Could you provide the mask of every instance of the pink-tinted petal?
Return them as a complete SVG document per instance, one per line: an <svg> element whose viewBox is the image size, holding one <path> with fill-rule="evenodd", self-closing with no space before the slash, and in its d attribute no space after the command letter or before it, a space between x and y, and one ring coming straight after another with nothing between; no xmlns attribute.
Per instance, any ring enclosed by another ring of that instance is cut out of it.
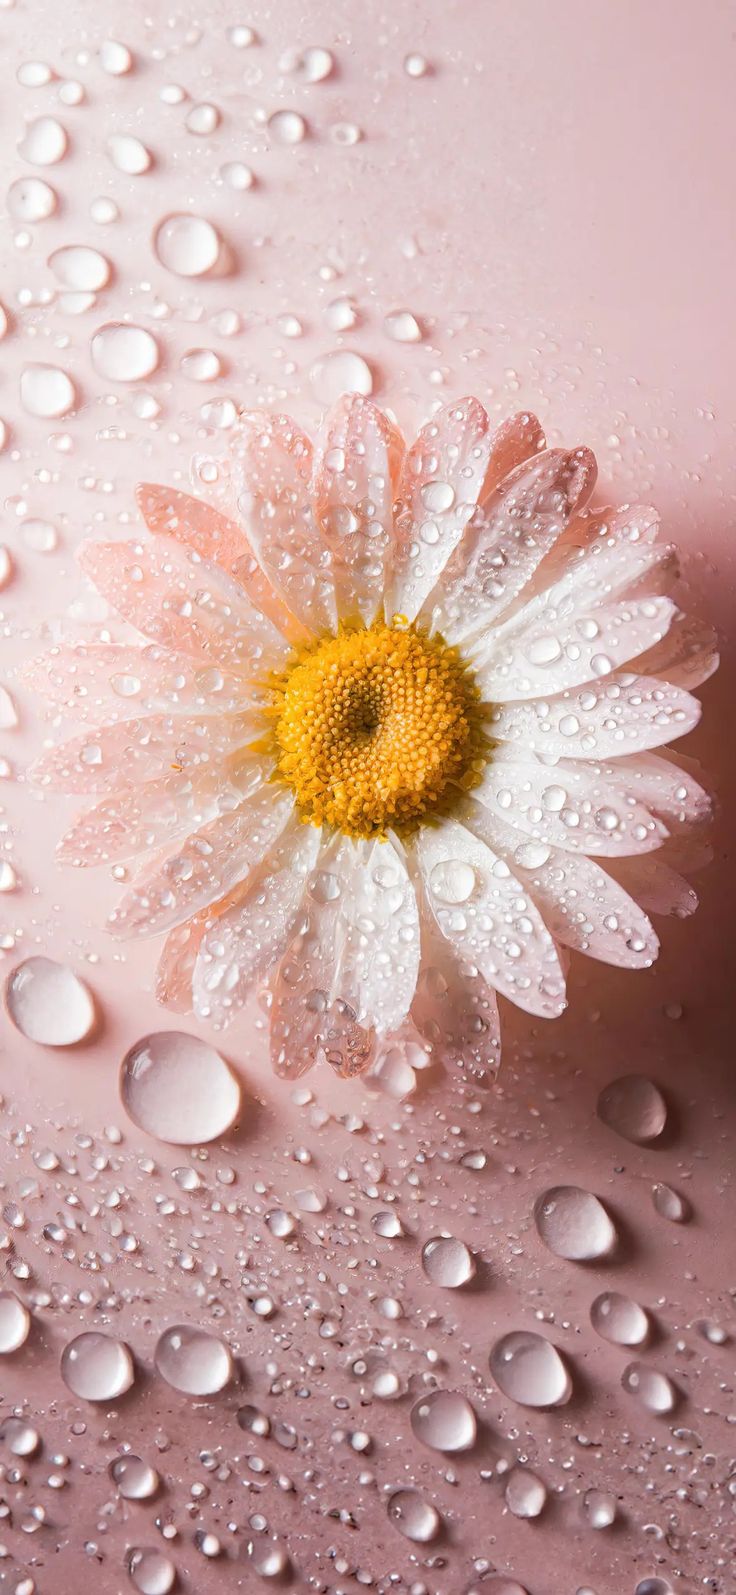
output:
<svg viewBox="0 0 736 1595"><path fill-rule="evenodd" d="M329 415L314 466L313 494L316 518L331 557L339 618L351 620L359 616L369 626L381 607L393 537L393 517L397 483L404 455L404 443L401 435L380 409L362 396L348 394Z"/></svg>
<svg viewBox="0 0 736 1595"><path fill-rule="evenodd" d="M329 996L334 969L335 940L329 933L335 922L328 923L326 936L318 908L313 910L287 950L272 983L272 999L270 1023L270 1050L272 1065L277 1075L290 1079L299 1078L324 1056L339 1076L346 1078L365 1072L375 1057L376 1043L373 1031L359 1023L354 1012L342 998Z"/></svg>
<svg viewBox="0 0 736 1595"><path fill-rule="evenodd" d="M673 829L681 826L700 825L712 818L712 801L708 793L683 764L674 757L647 753L617 760L614 767L614 777L624 789L644 803Z"/></svg>
<svg viewBox="0 0 736 1595"><path fill-rule="evenodd" d="M253 740L255 730L242 715L196 719L184 716L152 715L88 731L42 754L29 772L33 782L73 793L104 793L158 779L172 773L192 778L206 771L221 768L226 760Z"/></svg>
<svg viewBox="0 0 736 1595"><path fill-rule="evenodd" d="M473 789L473 797L503 822L539 842L575 852L611 856L650 851L659 846L668 834L665 826L630 793L622 789L615 765L575 764L563 761L548 766L530 755L525 760L500 744L493 752L479 785Z"/></svg>
<svg viewBox="0 0 736 1595"><path fill-rule="evenodd" d="M626 858L618 868L617 872L625 889L633 894L643 909L653 914L681 918L689 917L698 907L698 897L696 891L667 860L656 855L642 855L635 858Z"/></svg>
<svg viewBox="0 0 736 1595"><path fill-rule="evenodd" d="M252 546L265 573L291 610L310 632L334 631L337 617L330 556L313 513L310 496L312 465L312 444L289 417L256 411L243 414L230 437L232 478L239 512Z"/></svg>
<svg viewBox="0 0 736 1595"><path fill-rule="evenodd" d="M544 557L591 496L596 477L596 460L587 448L573 451L549 450L521 465L502 481L481 512L474 517L459 547L444 571L434 599L433 625L455 643L486 633L526 585Z"/></svg>
<svg viewBox="0 0 736 1595"><path fill-rule="evenodd" d="M668 590L677 573L676 552L671 546L656 543L660 517L649 506L635 505L618 508L587 509L572 518L567 528L538 565L529 581L504 613L504 625L524 610L527 623L534 617L534 607L562 604L572 593L585 591L589 600L599 602L613 601L624 594Z"/></svg>
<svg viewBox="0 0 736 1595"><path fill-rule="evenodd" d="M541 613L530 627L523 627L520 619L513 627L490 634L474 664L476 678L485 701L500 703L535 698L597 681L634 659L665 634L677 611L670 598L650 598L623 600L615 604Z"/></svg>
<svg viewBox="0 0 736 1595"><path fill-rule="evenodd" d="M232 813L265 779L263 762L254 758L244 762L234 774L222 769L207 772L193 780L183 775L171 774L155 780L114 792L76 820L60 842L57 855L62 862L82 867L117 862L155 851L197 831L221 814Z"/></svg>
<svg viewBox="0 0 736 1595"><path fill-rule="evenodd" d="M514 703L496 707L489 720L489 733L493 738L544 755L575 758L602 758L649 749L673 740L692 730L700 718L700 703L689 694L665 682L618 673L577 691L527 703Z"/></svg>
<svg viewBox="0 0 736 1595"><path fill-rule="evenodd" d="M637 668L643 673L660 677L686 689L692 691L709 679L718 668L719 660L717 636L710 624L678 612L665 637L637 659Z"/></svg>
<svg viewBox="0 0 736 1595"><path fill-rule="evenodd" d="M557 948L533 902L504 859L456 820L447 820L436 828L424 827L417 835L416 851L427 902L444 937L450 942L459 959L478 968L486 982L526 1011L548 1018L559 1016L565 1005L565 982Z"/></svg>
<svg viewBox="0 0 736 1595"><path fill-rule="evenodd" d="M237 811L220 816L189 837L178 852L148 868L125 895L108 920L109 928L118 937L145 937L173 927L232 891L260 862L285 824L293 806L292 794L267 784L258 790Z"/></svg>
<svg viewBox="0 0 736 1595"><path fill-rule="evenodd" d="M495 1077L500 1063L501 1049L500 1024L496 994L477 966L464 961L441 933L432 915L428 913L422 923L422 960L411 1015L420 1034L432 1049L433 1055L466 1076L474 1083L486 1085Z"/></svg>
<svg viewBox="0 0 736 1595"><path fill-rule="evenodd" d="M493 433L487 474L479 496L479 505L484 506L501 483L511 472L542 451L545 445L544 433L537 417L529 412L520 412L503 421Z"/></svg>
<svg viewBox="0 0 736 1595"><path fill-rule="evenodd" d="M295 816L289 821L253 879L246 886L235 904L209 925L201 941L192 982L194 1009L198 1016L223 1029L244 1004L255 982L280 960L292 935L306 889L307 879L316 862L321 837L318 829L304 824Z"/></svg>
<svg viewBox="0 0 736 1595"><path fill-rule="evenodd" d="M489 469L493 438L489 417L481 404L471 397L445 406L423 427L406 457L398 486L393 563L384 603L387 620L397 613L414 621L476 509Z"/></svg>
<svg viewBox="0 0 736 1595"><path fill-rule="evenodd" d="M102 643L60 646L26 664L22 680L49 703L59 705L68 716L93 724L129 717L132 709L143 715L158 713L227 713L252 711L263 699L245 676L225 672L202 661L165 650L155 644L128 646Z"/></svg>

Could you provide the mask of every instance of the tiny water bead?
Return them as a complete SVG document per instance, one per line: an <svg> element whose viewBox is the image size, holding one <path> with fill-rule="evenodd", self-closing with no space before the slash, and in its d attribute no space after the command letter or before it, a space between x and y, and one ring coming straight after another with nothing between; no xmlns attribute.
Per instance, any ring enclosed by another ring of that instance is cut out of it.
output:
<svg viewBox="0 0 736 1595"><path fill-rule="evenodd" d="M60 1362L61 1375L68 1388L74 1395L91 1402L104 1402L115 1401L126 1393L134 1384L135 1368L131 1352L125 1342L100 1331L86 1331L73 1338L63 1350Z"/></svg>
<svg viewBox="0 0 736 1595"><path fill-rule="evenodd" d="M149 1034L137 1042L124 1057L120 1073L120 1094L127 1114L138 1127L160 1140L178 1145L199 1145L224 1135L236 1119L241 1106L240 1084L220 1053L199 1038L180 1031L162 1031Z"/></svg>
<svg viewBox="0 0 736 1595"><path fill-rule="evenodd" d="M22 370L20 377L20 399L25 410L32 416L47 419L61 418L76 406L77 398L74 383L67 373L59 367L38 363L31 363Z"/></svg>
<svg viewBox="0 0 736 1595"><path fill-rule="evenodd" d="M214 226L203 217L189 213L175 213L165 218L157 227L154 236L154 247L161 264L174 274L184 277L195 277L207 274L217 263L220 252L220 238Z"/></svg>
<svg viewBox="0 0 736 1595"><path fill-rule="evenodd" d="M614 1523L616 1516L616 1502L614 1496L595 1488L586 1491L583 1497L582 1504L583 1517L589 1527L598 1530L606 1529Z"/></svg>
<svg viewBox="0 0 736 1595"><path fill-rule="evenodd" d="M542 1511L547 1499L547 1489L543 1481L530 1470L522 1467L515 1467L508 1478L505 1490L505 1501L512 1514L518 1517L530 1519L538 1517Z"/></svg>
<svg viewBox="0 0 736 1595"><path fill-rule="evenodd" d="M31 1315L27 1308L13 1291L0 1291L0 1355L13 1353L23 1345L28 1337L31 1325Z"/></svg>
<svg viewBox="0 0 736 1595"><path fill-rule="evenodd" d="M62 1047L77 1045L90 1035L96 1023L95 1004L89 988L72 970L42 955L36 955L27 959L12 971L6 984L5 999L8 1013L14 1025L28 1039L45 1046Z"/></svg>
<svg viewBox="0 0 736 1595"><path fill-rule="evenodd" d="M672 1411L676 1403L677 1393L670 1379L659 1370L646 1363L636 1361L627 1365L622 1374L621 1382L624 1389L635 1397L652 1414L665 1415Z"/></svg>
<svg viewBox="0 0 736 1595"><path fill-rule="evenodd" d="M580 1262L592 1261L611 1254L615 1248L617 1240L616 1230L604 1206L593 1193L574 1186L558 1186L546 1190L534 1204L534 1221L540 1237L549 1250L559 1257Z"/></svg>
<svg viewBox="0 0 736 1595"><path fill-rule="evenodd" d="M616 1079L603 1089L598 1098L597 1111L602 1122L622 1137L635 1144L647 1144L656 1140L663 1132L667 1118L667 1106L659 1089L648 1077L632 1074Z"/></svg>
<svg viewBox="0 0 736 1595"><path fill-rule="evenodd" d="M680 1193L665 1183L658 1183L653 1186L652 1195L653 1204L657 1213L663 1218L673 1223L682 1224L688 1222L692 1212L689 1201Z"/></svg>
<svg viewBox="0 0 736 1595"><path fill-rule="evenodd" d="M110 322L100 327L91 339L91 355L94 368L102 376L109 380L117 382L134 382L150 376L159 366L160 352L157 341L147 329L130 323Z"/></svg>
<svg viewBox="0 0 736 1595"><path fill-rule="evenodd" d="M428 1543L436 1537L441 1527L440 1515L432 1504L425 1499L417 1490L407 1488L395 1491L389 1498L387 1510L389 1520L408 1540L418 1543Z"/></svg>
<svg viewBox="0 0 736 1595"><path fill-rule="evenodd" d="M597 1296L591 1305L590 1316L592 1326L601 1337L617 1345L628 1346L642 1346L649 1336L650 1326L648 1315L638 1302L622 1293L606 1291Z"/></svg>
<svg viewBox="0 0 736 1595"><path fill-rule="evenodd" d="M544 1337L533 1331L512 1331L499 1339L491 1349L489 1360L490 1370L500 1390L512 1400L522 1405L545 1408L562 1405L568 1401L572 1393L572 1382L567 1368L555 1346Z"/></svg>
<svg viewBox="0 0 736 1595"><path fill-rule="evenodd" d="M155 1469L137 1455L127 1453L113 1459L109 1467L110 1476L119 1493L124 1499L135 1500L147 1500L155 1496L160 1486L160 1478Z"/></svg>
<svg viewBox="0 0 736 1595"><path fill-rule="evenodd" d="M439 1390L415 1402L410 1413L411 1427L416 1438L429 1448L445 1453L450 1453L467 1450L474 1444L477 1433L477 1422L474 1410L467 1399L460 1392Z"/></svg>
<svg viewBox="0 0 736 1595"><path fill-rule="evenodd" d="M423 1271L433 1283L443 1288L458 1288L469 1282L475 1276L475 1264L472 1254L463 1242L451 1236L437 1236L427 1241L422 1248L421 1258Z"/></svg>
<svg viewBox="0 0 736 1595"><path fill-rule="evenodd" d="M176 1566L165 1553L155 1548L135 1548L130 1551L127 1561L128 1572L132 1583L141 1595L168 1595L173 1588L176 1580Z"/></svg>
<svg viewBox="0 0 736 1595"><path fill-rule="evenodd" d="M183 1394L199 1397L213 1396L223 1390L234 1376L235 1368L231 1354L224 1342L207 1330L185 1325L169 1326L160 1336L155 1347L155 1365L162 1378L174 1389Z"/></svg>

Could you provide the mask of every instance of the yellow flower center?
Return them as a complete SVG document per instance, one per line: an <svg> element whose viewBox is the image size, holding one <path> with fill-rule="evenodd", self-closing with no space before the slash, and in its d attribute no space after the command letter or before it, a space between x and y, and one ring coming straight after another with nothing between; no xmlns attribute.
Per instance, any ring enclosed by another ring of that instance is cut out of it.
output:
<svg viewBox="0 0 736 1595"><path fill-rule="evenodd" d="M292 787L302 818L316 824L325 823L353 837L380 836L390 829L409 832L434 811L445 811L455 792L474 785L485 760L484 712L474 680L456 652L439 637L430 637L413 627L376 623L369 629L344 629L302 652L275 687L275 739L279 775Z"/></svg>

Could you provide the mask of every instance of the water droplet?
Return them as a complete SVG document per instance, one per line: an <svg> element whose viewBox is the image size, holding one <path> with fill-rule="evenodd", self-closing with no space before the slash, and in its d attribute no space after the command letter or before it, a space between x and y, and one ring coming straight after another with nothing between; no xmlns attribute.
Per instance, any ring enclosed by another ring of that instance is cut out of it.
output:
<svg viewBox="0 0 736 1595"><path fill-rule="evenodd" d="M457 1288L464 1285L475 1276L475 1264L472 1254L463 1242L453 1237L445 1236L437 1236L427 1241L422 1248L422 1267L428 1278L435 1284L443 1288Z"/></svg>
<svg viewBox="0 0 736 1595"><path fill-rule="evenodd" d="M142 175L150 170L153 160L150 150L135 136L128 134L114 134L107 141L107 151L114 166L123 173L130 176Z"/></svg>
<svg viewBox="0 0 736 1595"><path fill-rule="evenodd" d="M552 1253L567 1260L588 1261L608 1255L614 1250L617 1240L615 1228L603 1205L594 1194L574 1186L558 1186L546 1190L534 1203L534 1220L541 1239Z"/></svg>
<svg viewBox="0 0 736 1595"><path fill-rule="evenodd" d="M137 1126L156 1138L173 1144L196 1145L210 1141L225 1134L237 1116L242 1102L239 1083L220 1053L198 1038L181 1031L163 1031L147 1035L134 1045L123 1060L120 1076L120 1092L126 1111Z"/></svg>
<svg viewBox="0 0 736 1595"><path fill-rule="evenodd" d="M68 139L64 128L56 119L49 116L42 116L28 124L24 138L19 146L19 152L23 158L34 164L44 166L58 163L65 156L68 146Z"/></svg>
<svg viewBox="0 0 736 1595"><path fill-rule="evenodd" d="M111 1477L119 1493L124 1499L135 1500L146 1500L152 1498L157 1492L160 1486L160 1478L155 1469L137 1455L127 1453L112 1460L109 1470Z"/></svg>
<svg viewBox="0 0 736 1595"><path fill-rule="evenodd" d="M93 998L87 986L66 966L40 955L30 957L12 971L6 985L6 1004L9 1015L16 1028L30 1040L46 1046L59 1047L76 1045L87 1037L94 1027L96 1016Z"/></svg>
<svg viewBox="0 0 736 1595"><path fill-rule="evenodd" d="M110 279L111 269L109 261L99 252L91 247L79 245L66 245L55 251L49 258L49 265L59 280L68 288L84 292L94 293L106 286Z"/></svg>
<svg viewBox="0 0 736 1595"><path fill-rule="evenodd" d="M228 28L227 33L228 42L238 49L247 48L255 44L257 40L257 36L253 28L247 25L239 24Z"/></svg>
<svg viewBox="0 0 736 1595"><path fill-rule="evenodd" d="M208 349L194 349L185 353L181 358L180 367L183 375L192 380L200 382L208 382L214 380L221 374L222 368L221 362L215 351Z"/></svg>
<svg viewBox="0 0 736 1595"><path fill-rule="evenodd" d="M121 1340L100 1331L87 1331L73 1338L63 1350L60 1362L61 1375L70 1392L82 1399L90 1401L114 1401L126 1393L133 1385L135 1374L133 1359L129 1347Z"/></svg>
<svg viewBox="0 0 736 1595"><path fill-rule="evenodd" d="M624 1370L621 1381L623 1388L629 1393L635 1395L647 1410L656 1414L666 1414L672 1411L676 1402L676 1391L668 1377L657 1369L643 1362L631 1362Z"/></svg>
<svg viewBox="0 0 736 1595"><path fill-rule="evenodd" d="M133 382L147 377L155 371L159 363L159 350L157 342L151 333L142 327L126 323L110 322L100 327L93 337L91 343L92 363L99 374L110 380L118 382Z"/></svg>
<svg viewBox="0 0 736 1595"><path fill-rule="evenodd" d="M467 1450L474 1444L477 1432L477 1424L474 1411L467 1399L459 1392L439 1390L419 1399L412 1408L410 1414L410 1421L413 1432L417 1439L429 1448L446 1453Z"/></svg>
<svg viewBox="0 0 736 1595"><path fill-rule="evenodd" d="M681 1224L689 1221L692 1211L688 1200L680 1193L668 1185L663 1183L654 1184L652 1192L652 1198L655 1209L658 1214L671 1222Z"/></svg>
<svg viewBox="0 0 736 1595"><path fill-rule="evenodd" d="M153 1548L134 1548L128 1555L127 1564L131 1582L142 1595L167 1595L173 1589L176 1577L176 1569L170 1558L160 1550Z"/></svg>
<svg viewBox="0 0 736 1595"><path fill-rule="evenodd" d="M29 414L37 417L51 419L59 418L68 413L76 404L76 393L74 385L67 373L57 367L34 363L27 366L22 370L20 378L20 396L22 405Z"/></svg>
<svg viewBox="0 0 736 1595"><path fill-rule="evenodd" d="M24 547L35 553L46 554L54 551L58 545L58 533L56 527L51 523L34 517L25 519L21 522L20 535Z"/></svg>
<svg viewBox="0 0 736 1595"><path fill-rule="evenodd" d="M250 167L239 161L234 161L223 164L220 169L220 178L232 188L239 191L245 191L253 187L255 180L254 174Z"/></svg>
<svg viewBox="0 0 736 1595"><path fill-rule="evenodd" d="M429 65L425 57L421 53L412 52L405 57L403 62L404 70L409 77L414 78L419 78L427 74L429 69Z"/></svg>
<svg viewBox="0 0 736 1595"><path fill-rule="evenodd" d="M418 1543L427 1543L436 1537L441 1525L440 1515L434 1507L416 1490L408 1488L395 1491L389 1498L387 1509L389 1519L408 1540Z"/></svg>
<svg viewBox="0 0 736 1595"><path fill-rule="evenodd" d="M8 690L0 684L0 730L7 730L15 728L18 724L18 717L13 698Z"/></svg>
<svg viewBox="0 0 736 1595"><path fill-rule="evenodd" d="M355 393L368 396L373 392L373 379L370 367L363 357L352 351L342 349L331 352L312 366L310 380L316 397L325 405L332 405L345 393Z"/></svg>
<svg viewBox="0 0 736 1595"><path fill-rule="evenodd" d="M38 1431L25 1420L11 1415L5 1419L0 1428L0 1439L8 1448L12 1455L23 1457L31 1457L38 1451L41 1441Z"/></svg>
<svg viewBox="0 0 736 1595"><path fill-rule="evenodd" d="M636 1587L634 1595L676 1595L673 1586L667 1579L657 1576L652 1576L640 1581Z"/></svg>
<svg viewBox="0 0 736 1595"><path fill-rule="evenodd" d="M334 69L334 58L328 49L318 46L311 46L301 51L291 50L282 55L279 64L281 70L294 76L303 83L312 84L321 82L328 78Z"/></svg>
<svg viewBox="0 0 736 1595"><path fill-rule="evenodd" d="M23 1302L11 1291L0 1291L0 1355L12 1353L24 1344L30 1331L31 1315Z"/></svg>
<svg viewBox="0 0 736 1595"><path fill-rule="evenodd" d="M395 341L403 343L419 342L422 337L422 329L414 316L409 310L398 310L388 314L385 318L384 325L386 333Z"/></svg>
<svg viewBox="0 0 736 1595"><path fill-rule="evenodd" d="M440 902L451 905L457 905L468 901L476 887L476 875L471 865L461 859L446 859L433 866L429 878L429 885L432 893Z"/></svg>
<svg viewBox="0 0 736 1595"><path fill-rule="evenodd" d="M8 210L14 220L25 223L35 223L45 220L55 212L58 202L56 193L52 187L40 178L31 176L17 179L10 186L7 197Z"/></svg>
<svg viewBox="0 0 736 1595"><path fill-rule="evenodd" d="M194 277L203 275L211 271L218 261L220 250L219 234L211 223L203 217L189 213L176 213L165 218L156 228L154 236L154 248L161 263L171 272L183 277Z"/></svg>
<svg viewBox="0 0 736 1595"><path fill-rule="evenodd" d="M632 1074L618 1078L609 1084L600 1094L597 1105L598 1115L604 1124L626 1139L637 1144L645 1144L654 1140L662 1133L666 1123L667 1111L664 1099L657 1086L650 1080L643 1076Z"/></svg>
<svg viewBox="0 0 736 1595"><path fill-rule="evenodd" d="M201 136L209 135L216 130L220 122L220 113L217 107L211 103L203 102L193 106L185 118L185 127L190 133Z"/></svg>
<svg viewBox="0 0 736 1595"><path fill-rule="evenodd" d="M612 1495L597 1489L590 1489L583 1495L582 1506L584 1518L590 1527L597 1530L608 1528L613 1524L616 1516L616 1501Z"/></svg>
<svg viewBox="0 0 736 1595"><path fill-rule="evenodd" d="M105 40L100 47L99 54L100 63L104 71L113 76L123 76L131 71L133 64L133 58L131 52L125 44L114 40Z"/></svg>
<svg viewBox="0 0 736 1595"><path fill-rule="evenodd" d="M505 1499L510 1511L516 1516L522 1518L535 1518L540 1515L547 1498L546 1484L535 1474L526 1468L518 1467L512 1470L505 1488Z"/></svg>
<svg viewBox="0 0 736 1595"><path fill-rule="evenodd" d="M114 201L108 196L98 196L90 203L90 217L99 225L108 225L119 219L119 210Z"/></svg>
<svg viewBox="0 0 736 1595"><path fill-rule="evenodd" d="M650 1326L648 1316L639 1303L624 1294L616 1292L604 1292L595 1298L590 1308L590 1318L593 1327L599 1335L617 1345L640 1346L648 1339Z"/></svg>
<svg viewBox="0 0 736 1595"><path fill-rule="evenodd" d="M292 146L301 143L306 136L307 128L305 120L300 114L293 110L281 109L273 113L268 119L267 123L269 134L273 142L278 144Z"/></svg>
<svg viewBox="0 0 736 1595"><path fill-rule="evenodd" d="M282 1579L288 1571L289 1561L285 1550L279 1541L263 1536L259 1536L248 1543L247 1550L248 1561L253 1570L261 1577Z"/></svg>
<svg viewBox="0 0 736 1595"><path fill-rule="evenodd" d="M403 1236L404 1230L398 1215L394 1211L387 1210L373 1215L371 1225L375 1232L383 1238L391 1239Z"/></svg>
<svg viewBox="0 0 736 1595"><path fill-rule="evenodd" d="M489 1360L491 1373L502 1392L519 1404L542 1408L562 1405L568 1401L572 1393L572 1382L567 1368L555 1346L540 1334L528 1331L512 1331L499 1339L492 1347Z"/></svg>
<svg viewBox="0 0 736 1595"><path fill-rule="evenodd" d="M344 147L351 147L357 144L362 138L361 130L356 124L348 122L340 122L332 125L329 129L329 138L333 144Z"/></svg>
<svg viewBox="0 0 736 1595"><path fill-rule="evenodd" d="M201 1397L217 1394L231 1381L235 1370L230 1351L222 1341L206 1330L185 1325L176 1325L168 1328L159 1337L155 1350L155 1365L160 1375L171 1387L184 1394Z"/></svg>
<svg viewBox="0 0 736 1595"><path fill-rule="evenodd" d="M52 81L54 74L51 67L46 62L32 61L22 62L17 71L16 77L19 84L24 87L35 88L46 86Z"/></svg>
<svg viewBox="0 0 736 1595"><path fill-rule="evenodd" d="M0 860L0 892L7 893L13 891L17 884L17 876L14 868L9 860Z"/></svg>

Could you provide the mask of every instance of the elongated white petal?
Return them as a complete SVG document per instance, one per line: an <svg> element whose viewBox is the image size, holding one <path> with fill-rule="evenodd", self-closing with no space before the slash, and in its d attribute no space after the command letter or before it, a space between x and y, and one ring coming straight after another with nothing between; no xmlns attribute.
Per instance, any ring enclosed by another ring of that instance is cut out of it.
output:
<svg viewBox="0 0 736 1595"><path fill-rule="evenodd" d="M336 911L336 967L333 982L333 995L342 997L354 1011L359 1021L383 1034L396 1029L408 1012L416 985L420 952L419 918L415 893L401 849L392 842L343 841L325 871L340 885Z"/></svg>
<svg viewBox="0 0 736 1595"><path fill-rule="evenodd" d="M330 552L339 619L355 620L359 616L369 626L380 611L393 542L393 517L397 483L405 451L402 437L379 408L359 395L349 395L339 402L327 419L314 467L313 492L316 517L325 543Z"/></svg>
<svg viewBox="0 0 736 1595"><path fill-rule="evenodd" d="M645 805L621 787L614 765L574 764L565 760L549 766L530 755L524 760L500 744L493 752L479 784L473 790L473 796L502 821L535 840L575 852L612 856L649 851L659 846L668 834L666 828Z"/></svg>
<svg viewBox="0 0 736 1595"><path fill-rule="evenodd" d="M575 758L610 757L653 748L686 734L699 722L701 704L688 693L665 682L619 672L575 692L567 692L551 698L498 706L491 715L488 728L492 738L545 755Z"/></svg>
<svg viewBox="0 0 736 1595"><path fill-rule="evenodd" d="M416 849L427 900L441 931L463 961L478 967L486 982L526 1011L546 1017L557 1017L565 1006L565 981L556 946L535 906L504 860L456 820L448 820L435 829L427 827L417 834Z"/></svg>
<svg viewBox="0 0 736 1595"><path fill-rule="evenodd" d="M119 862L175 844L179 838L197 831L221 814L233 813L264 780L262 761L252 758L243 762L235 772L214 768L193 779L172 773L155 780L115 791L76 819L59 844L57 855L62 862L84 867Z"/></svg>
<svg viewBox="0 0 736 1595"><path fill-rule="evenodd" d="M255 734L256 724L241 716L191 718L186 716L151 716L123 721L95 730L91 729L41 754L29 772L34 782L73 793L103 793L162 778L173 773L189 778L223 768L228 758L247 746Z"/></svg>
<svg viewBox="0 0 736 1595"><path fill-rule="evenodd" d="M625 889L634 896L644 910L651 914L681 918L689 917L699 905L697 893L692 886L666 858L660 858L659 853L625 859L617 868L617 875Z"/></svg>
<svg viewBox="0 0 736 1595"><path fill-rule="evenodd" d="M270 1051L272 1065L278 1076L291 1079L299 1078L324 1056L339 1076L346 1078L365 1072L377 1056L374 1030L359 1023L353 1010L341 997L331 997L330 991L334 973L335 935L336 918L330 912L323 914L317 904L313 904L303 925L287 949L271 984Z"/></svg>
<svg viewBox="0 0 736 1595"><path fill-rule="evenodd" d="M245 675L226 672L203 661L169 651L153 643L144 646L105 644L62 645L28 663L23 670L23 681L79 721L98 724L130 717L132 710L140 715L185 713L190 714L249 712L262 702L263 696Z"/></svg>
<svg viewBox="0 0 736 1595"><path fill-rule="evenodd" d="M717 636L713 627L697 618L678 613L664 638L637 659L637 668L644 673L665 679L688 690L693 690L708 680L718 667L719 661Z"/></svg>
<svg viewBox="0 0 736 1595"><path fill-rule="evenodd" d="M463 959L439 929L431 912L425 912L422 925L422 959L411 1015L420 1034L432 1049L432 1055L478 1084L488 1084L497 1073L501 1054L501 1032L496 993L477 965Z"/></svg>
<svg viewBox="0 0 736 1595"><path fill-rule="evenodd" d="M606 677L664 637L677 612L672 600L665 597L624 600L609 606L573 609L561 614L554 610L537 615L534 625L525 630L519 617L514 626L483 638L473 661L477 681L485 701L500 703L529 699L569 690Z"/></svg>
<svg viewBox="0 0 736 1595"><path fill-rule="evenodd" d="M194 1012L218 1028L226 1026L243 1006L255 982L279 962L294 931L310 873L316 862L320 846L320 832L294 816L287 824L252 881L248 883L235 904L209 924L200 943L192 980Z"/></svg>
<svg viewBox="0 0 736 1595"><path fill-rule="evenodd" d="M612 768L612 779L617 779L622 789L639 799L673 829L705 822L712 817L712 799L681 760L661 754L646 753L614 761Z"/></svg>

